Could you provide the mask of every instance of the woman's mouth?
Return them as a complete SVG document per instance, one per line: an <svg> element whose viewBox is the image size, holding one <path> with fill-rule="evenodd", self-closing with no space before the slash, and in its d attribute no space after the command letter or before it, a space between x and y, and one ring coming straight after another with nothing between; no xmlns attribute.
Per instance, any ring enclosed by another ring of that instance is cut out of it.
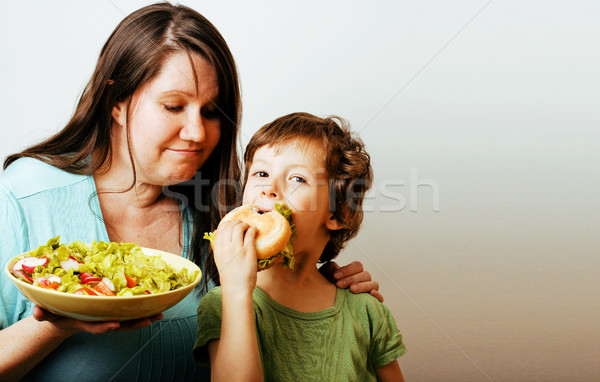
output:
<svg viewBox="0 0 600 382"><path fill-rule="evenodd" d="M202 149L179 149L167 148L166 151L169 151L175 154L187 157L192 157L200 155L202 153Z"/></svg>

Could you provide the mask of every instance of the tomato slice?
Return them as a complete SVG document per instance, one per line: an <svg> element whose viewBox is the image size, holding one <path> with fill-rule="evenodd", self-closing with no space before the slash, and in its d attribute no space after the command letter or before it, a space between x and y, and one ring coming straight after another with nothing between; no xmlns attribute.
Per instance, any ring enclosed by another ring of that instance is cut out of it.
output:
<svg viewBox="0 0 600 382"><path fill-rule="evenodd" d="M53 281L51 282L49 282L47 287L52 289L57 290L60 285L60 283Z"/></svg>
<svg viewBox="0 0 600 382"><path fill-rule="evenodd" d="M92 296L98 296L98 293L97 293L93 290L87 287L83 287L73 292L73 294L79 295L83 295L86 294Z"/></svg>
<svg viewBox="0 0 600 382"><path fill-rule="evenodd" d="M95 291L100 295L109 296L115 296L115 293L102 281L100 281L96 286L92 288Z"/></svg>
<svg viewBox="0 0 600 382"><path fill-rule="evenodd" d="M137 281L136 278L132 277L129 277L129 276L125 274L125 277L127 281L127 287L132 288L136 286L137 285Z"/></svg>

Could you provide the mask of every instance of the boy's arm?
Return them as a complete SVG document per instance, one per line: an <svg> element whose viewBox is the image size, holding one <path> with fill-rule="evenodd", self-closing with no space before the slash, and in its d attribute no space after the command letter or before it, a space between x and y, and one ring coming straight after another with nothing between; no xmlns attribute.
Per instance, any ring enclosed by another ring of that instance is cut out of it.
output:
<svg viewBox="0 0 600 382"><path fill-rule="evenodd" d="M222 320L221 335L219 340L210 341L208 345L211 367L211 377L213 381L264 381L262 367L256 337L253 306L252 301L252 295L226 296L223 291L222 309L223 311Z"/></svg>
<svg viewBox="0 0 600 382"><path fill-rule="evenodd" d="M216 234L214 253L215 262L219 271L221 284L222 305L221 331L219 340L209 341L208 346L211 365L211 376L213 381L264 381L262 367L257 340L252 295L257 279L257 264L255 246L256 229L238 221L229 221L220 225Z"/></svg>
<svg viewBox="0 0 600 382"><path fill-rule="evenodd" d="M376 369L375 371L378 381L389 382L405 382L399 365L396 359L388 364Z"/></svg>

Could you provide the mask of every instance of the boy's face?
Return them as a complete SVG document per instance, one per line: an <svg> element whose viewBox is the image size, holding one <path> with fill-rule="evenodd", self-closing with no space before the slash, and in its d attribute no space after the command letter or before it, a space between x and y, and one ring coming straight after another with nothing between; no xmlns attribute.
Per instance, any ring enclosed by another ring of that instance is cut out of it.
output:
<svg viewBox="0 0 600 382"><path fill-rule="evenodd" d="M243 196L243 203L256 205L262 211L268 211L273 210L276 203L284 203L293 210L292 219L297 228L298 236L294 252L310 251L312 247L320 253L329 239L329 230L341 228L329 210L329 195L327 174L324 161L325 154L319 142L305 142L291 141L275 146L263 146L256 150L248 173L248 177Z"/></svg>

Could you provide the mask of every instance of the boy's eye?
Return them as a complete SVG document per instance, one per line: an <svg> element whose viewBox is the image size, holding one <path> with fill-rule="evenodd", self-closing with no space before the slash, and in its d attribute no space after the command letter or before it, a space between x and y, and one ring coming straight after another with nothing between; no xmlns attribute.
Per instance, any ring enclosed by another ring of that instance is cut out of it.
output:
<svg viewBox="0 0 600 382"><path fill-rule="evenodd" d="M261 177L268 177L268 173L264 171L258 171L254 173L254 176Z"/></svg>
<svg viewBox="0 0 600 382"><path fill-rule="evenodd" d="M164 107L167 111L174 112L178 112L182 110L183 110L183 106L179 105L169 104L165 104Z"/></svg>
<svg viewBox="0 0 600 382"><path fill-rule="evenodd" d="M306 181L303 177L296 175L294 175L289 179L295 182L302 183L306 183Z"/></svg>

